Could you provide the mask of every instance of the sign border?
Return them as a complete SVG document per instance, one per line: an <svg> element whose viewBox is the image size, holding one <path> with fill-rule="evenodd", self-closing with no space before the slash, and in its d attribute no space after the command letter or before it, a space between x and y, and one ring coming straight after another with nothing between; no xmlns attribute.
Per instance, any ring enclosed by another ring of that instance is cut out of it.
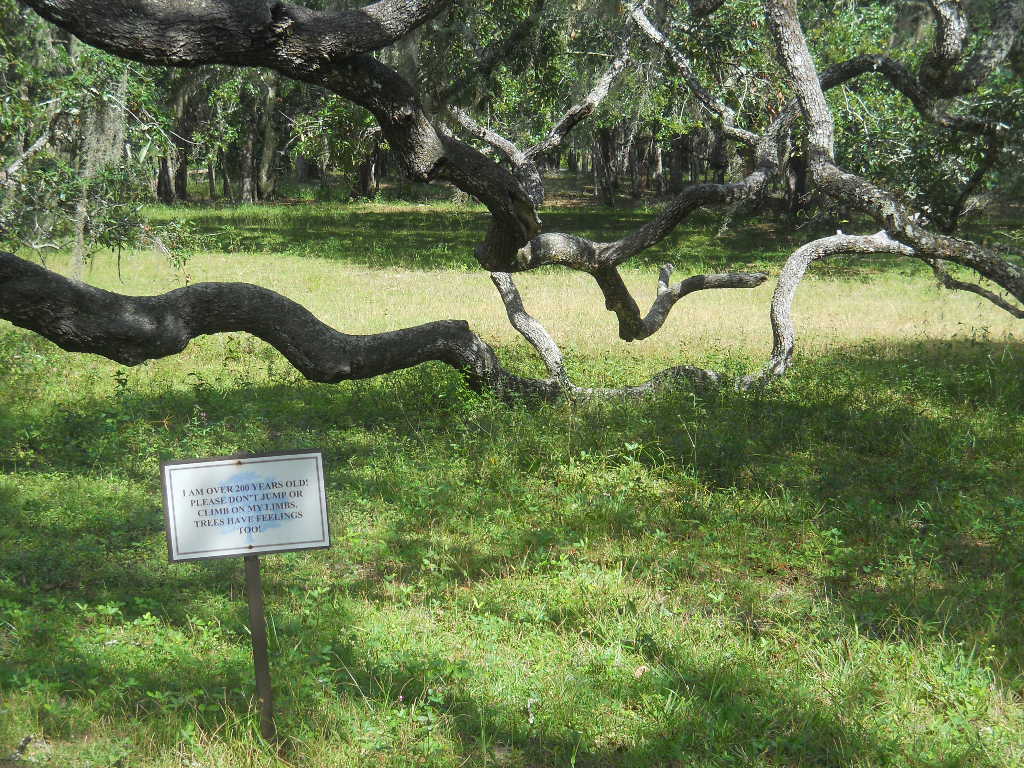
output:
<svg viewBox="0 0 1024 768"><path fill-rule="evenodd" d="M205 555L198 557L175 558L172 543L171 506L169 502L167 468L175 465L198 464L209 462L235 461L240 464L252 459L271 458L279 456L292 456L311 455L319 457L318 467L321 473L321 480L325 479L323 468L323 449L298 449L258 453L240 452L229 455L197 458L166 460L160 462L160 478L163 501L166 540L169 563L177 563L204 560L222 559L232 557L258 556L300 551L306 551L328 549L332 542L326 486L321 497L326 538L326 543L313 546L289 547L279 549L238 551L227 554Z"/></svg>

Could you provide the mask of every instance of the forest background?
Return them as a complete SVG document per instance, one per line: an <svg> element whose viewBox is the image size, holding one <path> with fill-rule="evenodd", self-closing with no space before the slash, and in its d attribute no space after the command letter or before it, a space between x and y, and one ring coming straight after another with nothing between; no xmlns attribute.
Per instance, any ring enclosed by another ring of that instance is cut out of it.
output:
<svg viewBox="0 0 1024 768"><path fill-rule="evenodd" d="M1018 765L1024 758L1024 575L1020 336L1017 317L978 292L949 291L968 271L885 255L814 263L794 305L801 353L785 378L749 388L682 383L638 397L537 402L469 388L463 375L438 363L342 385L308 382L269 345L242 332L201 337L175 358L134 367L62 350L18 326L0 321L0 746L23 760L85 766L336 764L425 765ZM89 47L14 0L0 0L0 246L60 273L115 292L143 296L208 281L244 280L296 299L332 328L368 335L451 317L465 318L518 376L555 375L505 318L509 305L473 257L489 211L453 185L412 181L372 114L345 99L263 68L145 66ZM543 227L606 243L651 221L692 184L734 184L750 172L752 157L714 120L667 49L682 53L740 126L764 127L792 97L756 3L649 4L647 16L669 45L644 32L620 5L547 2L458 3L377 54L418 89L446 129L501 161L500 137L532 148L579 105L593 105L553 148L534 157L545 188ZM634 385L679 362L741 382L769 357L771 286L796 249L837 231L869 231L866 215L817 193L807 179L807 127L797 123L781 153L784 162L759 203L703 209L621 268L631 293L656 303L658 267L671 262L680 273L767 274L770 284L690 296L651 338L630 343L588 276L551 266L515 277L526 306L558 342L563 365L582 388ZM877 76L829 89L838 164L891 190L939 233L969 239L1020 265L1024 184L1024 50L1014 41L982 85L955 98L952 110L1004 128L985 134L933 120ZM324 448L335 546L327 552L264 559L281 745L258 737L239 563L167 564L157 476L163 459L306 447ZM799 18L820 67L883 51L924 71L947 3L802 3ZM1021 5L980 1L963 4L977 46Z"/></svg>

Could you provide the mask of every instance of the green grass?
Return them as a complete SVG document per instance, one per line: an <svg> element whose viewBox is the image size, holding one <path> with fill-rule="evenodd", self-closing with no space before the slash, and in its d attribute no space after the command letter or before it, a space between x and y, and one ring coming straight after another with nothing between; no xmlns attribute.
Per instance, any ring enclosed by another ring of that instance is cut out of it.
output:
<svg viewBox="0 0 1024 768"><path fill-rule="evenodd" d="M472 251L487 223L488 213L482 205L458 204L446 201L416 202L390 201L371 202L233 206L202 204L183 209L179 206L150 206L148 216L158 225L180 219L183 213L214 250L228 252L289 254L379 268L480 270ZM671 261L679 268L697 270L759 268L778 263L808 238L807 233L788 234L781 223L763 220L739 223L717 236L721 215L702 211L693 215L690 223L635 258L633 264L651 267ZM595 206L566 205L558 201L540 210L544 231L578 234L599 241L617 240L652 217L658 206L633 204L612 209Z"/></svg>
<svg viewBox="0 0 1024 768"><path fill-rule="evenodd" d="M303 382L271 348L240 334L202 338L177 357L128 370L97 357L68 354L27 332L0 324L0 755L35 734L25 757L62 766L564 766L1017 766L1024 760L1024 507L1021 342L1010 324L970 299L932 293L921 277L878 262L808 282L802 322L810 343L791 376L759 394L673 392L631 403L510 407L466 391L456 374L434 364L375 380L331 386ZM159 460L311 446L323 448L334 544L328 551L263 557L281 752L258 738L241 562L167 563L159 484ZM201 226L249 228L257 234L249 251L196 256L186 268L196 280L232 272L291 292L341 328L361 321L346 305L381 311L408 301L423 320L478 312L468 274L397 271L428 211L363 206L187 211ZM763 355L764 329L715 343L718 317L683 317L646 346L586 345L590 319L563 327L574 373L584 384L634 380L679 357L745 371ZM907 325L884 333L850 321L843 302L876 291ZM395 262L375 264L312 249L317 219L332 238L372 241ZM126 290L165 290L183 277L145 254L125 263ZM706 240L711 259L777 265L777 257L718 244L706 224L680 235L680 247ZM490 337L515 367L533 366L521 344L495 329ZM448 281L457 287L454 306L416 303ZM696 307L764 318L766 296L738 291L761 308ZM437 225L457 254L476 230ZM95 282L119 285L107 257L95 266ZM393 315L362 320L361 331L408 322ZM475 210L451 206L440 215L475 221ZM279 224L295 247L265 244ZM558 293L577 286L550 272ZM654 283L643 264L629 279Z"/></svg>

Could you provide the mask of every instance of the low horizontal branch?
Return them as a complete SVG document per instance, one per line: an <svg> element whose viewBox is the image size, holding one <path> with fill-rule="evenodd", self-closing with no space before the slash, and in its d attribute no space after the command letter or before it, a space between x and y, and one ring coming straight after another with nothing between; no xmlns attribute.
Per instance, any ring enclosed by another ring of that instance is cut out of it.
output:
<svg viewBox="0 0 1024 768"><path fill-rule="evenodd" d="M74 281L6 252L0 252L0 318L39 334L68 351L97 354L128 366L181 353L195 337L226 332L247 332L271 344L308 380L330 383L372 377L436 360L463 372L470 386L508 398L542 399L635 396L687 381L700 385L717 384L722 375L686 365L668 369L639 385L612 389L577 387L563 378L538 379L519 376L504 369L493 349L460 320L442 320L404 329L369 335L348 335L331 328L299 304L271 290L245 283L198 283L155 296L126 296Z"/></svg>
<svg viewBox="0 0 1024 768"><path fill-rule="evenodd" d="M354 10L316 11L301 6L267 0L202 0L198 2L134 2L130 0L25 0L40 15L91 44L118 55L151 64L186 66L209 64L259 65L281 67L286 60L304 67L374 51L390 45L449 5L451 0L382 0Z"/></svg>
<svg viewBox="0 0 1024 768"><path fill-rule="evenodd" d="M606 308L614 312L618 320L620 338L625 341L643 340L660 330L672 309L679 300L688 295L701 290L729 288L754 288L766 282L768 275L762 272L752 273L723 273L692 276L673 286L668 282L674 270L673 264L665 264L660 271L656 298L647 314L642 317L637 303L614 266L607 266L595 272L594 276L605 297Z"/></svg>

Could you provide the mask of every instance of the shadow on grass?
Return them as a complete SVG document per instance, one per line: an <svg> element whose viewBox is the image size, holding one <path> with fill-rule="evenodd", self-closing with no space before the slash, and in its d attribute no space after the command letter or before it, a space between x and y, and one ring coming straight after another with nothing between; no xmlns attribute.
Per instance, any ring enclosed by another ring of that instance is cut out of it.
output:
<svg viewBox="0 0 1024 768"><path fill-rule="evenodd" d="M486 230L488 215L483 208L448 204L430 206L399 202L381 203L278 205L223 207L154 208L150 214L154 221L183 218L197 226L206 250L298 255L381 268L480 270L472 252ZM826 233L817 229L791 231L789 225L766 216L738 222L719 235L720 216L699 210L664 240L629 261L633 266L652 267L671 261L682 271L691 272L778 267L793 249ZM572 233L598 241L617 240L657 216L658 206L610 208L585 205L542 209L543 231ZM860 279L884 271L917 272L928 269L905 259L877 258L847 262L831 261L815 267L815 275Z"/></svg>
<svg viewBox="0 0 1024 768"><path fill-rule="evenodd" d="M1024 388L1018 373L1024 345L971 340L850 347L799 365L791 378L755 395L679 393L616 406L510 408L465 393L455 375L430 366L379 381L331 387L306 384L263 386L222 383L150 395L124 390L105 399L69 400L59 413L19 413L11 404L0 410L0 422L12 426L7 443L32 419L34 453L1 485L0 598L27 609L40 594L63 601L115 601L129 621L155 609L175 627L225 602L225 590L239 591L240 567L232 561L169 566L165 558L155 459L306 445L323 445L330 489L349 504L369 504L381 521L371 544L354 543L342 524L336 555L366 567L356 576L338 577L341 588L370 602L387 602L389 582L432 591L441 598L465 580L494 578L500 569L578 540L633 539L663 530L676 551L700 546L692 524L747 526L743 510L694 509L681 499L644 506L641 488L609 501L589 486L572 487L553 470L584 459L593 473L609 472L606 489L632 474L652 473L669 485L696 483L707 491L792 500L795 515L813 509L817 527L832 532L831 567L820 585L861 632L922 642L934 638L994 646L990 664L1001 680L1014 683L1024 668L1024 623L1017 597L1024 588L1024 497L1020 469ZM467 751L478 750L483 732L497 743L521 745L536 764L574 759L577 765L648 765L658 761L765 757L804 764L884 763L893 747L885 738L840 720L799 690L782 689L749 663L720 668L682 657L667 660L671 675L659 684L689 702L631 743L589 751L566 724L530 728L522 712L481 707L460 681L477 673L447 659L402 657L386 670L369 661L357 641L348 641L337 660L380 702L423 696L432 678L444 681L443 711L452 713ZM110 674L70 651L70 627L54 627L53 658L38 659L28 673L60 683L67 673L105 681ZM512 505L504 531L450 541L441 552L455 567L435 574L438 546L433 529L454 529L502 505ZM144 684L182 690L203 676L198 666L184 677L156 669ZM642 695L630 690L605 694L622 708L644 707ZM282 647L302 641L301 626L284 624ZM275 590L303 589L301 577L283 574ZM796 523L781 520L776 546L784 549ZM560 512L558 505L576 494L582 512ZM739 579L764 577L767 568L754 563ZM763 607L751 603L736 608L757 618ZM489 477L484 469L492 458L500 471Z"/></svg>

